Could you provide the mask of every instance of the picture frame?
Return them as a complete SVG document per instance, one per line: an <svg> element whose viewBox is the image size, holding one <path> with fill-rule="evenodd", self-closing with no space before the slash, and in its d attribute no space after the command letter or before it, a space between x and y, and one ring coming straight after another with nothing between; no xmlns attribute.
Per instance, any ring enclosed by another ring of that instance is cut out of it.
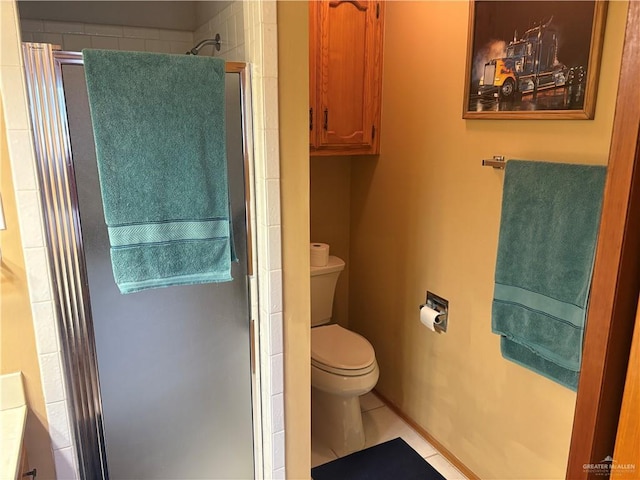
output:
<svg viewBox="0 0 640 480"><path fill-rule="evenodd" d="M463 119L594 119L599 74L608 2L604 0L558 0L552 1L530 0L471 0L470 7L463 113Z"/></svg>

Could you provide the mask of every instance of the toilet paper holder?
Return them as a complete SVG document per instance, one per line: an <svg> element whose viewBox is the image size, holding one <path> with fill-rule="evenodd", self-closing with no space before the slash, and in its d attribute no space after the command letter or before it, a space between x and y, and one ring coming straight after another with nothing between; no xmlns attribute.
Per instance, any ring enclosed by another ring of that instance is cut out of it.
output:
<svg viewBox="0 0 640 480"><path fill-rule="evenodd" d="M420 309L426 306L439 312L443 314L441 323L434 325L435 330L441 333L446 333L447 329L448 321L448 300L445 299L431 292L427 291L426 294L426 303L421 305L420 304Z"/></svg>

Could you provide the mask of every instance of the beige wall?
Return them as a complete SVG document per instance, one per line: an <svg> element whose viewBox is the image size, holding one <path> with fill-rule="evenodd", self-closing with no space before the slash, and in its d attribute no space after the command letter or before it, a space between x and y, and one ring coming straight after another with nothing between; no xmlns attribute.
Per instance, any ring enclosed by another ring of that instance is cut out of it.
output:
<svg viewBox="0 0 640 480"><path fill-rule="evenodd" d="M278 78L279 98L280 160L282 233L284 368L285 427L286 437L286 478L297 479L310 478L310 300L309 281L309 187L308 136L307 124L308 118L308 2L278 2L277 8L278 22Z"/></svg>
<svg viewBox="0 0 640 480"><path fill-rule="evenodd" d="M626 2L610 1L595 121L494 121L461 119L468 20L468 2L388 2L385 32L381 153L378 159L353 160L351 170L349 325L372 341L382 371L377 388L478 475L485 479L564 478L575 402L575 393L500 357L499 337L492 334L490 324L503 172L481 166L481 159L501 154L510 158L603 164L607 163L627 7ZM450 303L449 331L443 335L432 334L418 322L418 306L424 302L426 289L447 298Z"/></svg>
<svg viewBox="0 0 640 480"><path fill-rule="evenodd" d="M349 276L350 264L349 253L351 157L311 157L310 164L310 201L311 241L330 244L330 254L338 256L346 262L346 266L339 278L335 294L332 320L343 326L348 328L349 288Z"/></svg>
<svg viewBox="0 0 640 480"><path fill-rule="evenodd" d="M30 465L38 469L38 478L49 479L54 478L54 469L48 430L35 341L26 276L17 217L16 204L9 159L3 107L0 100L0 185L7 229L0 232L0 248L2 252L2 263L0 267L0 374L22 371L29 410L25 440Z"/></svg>

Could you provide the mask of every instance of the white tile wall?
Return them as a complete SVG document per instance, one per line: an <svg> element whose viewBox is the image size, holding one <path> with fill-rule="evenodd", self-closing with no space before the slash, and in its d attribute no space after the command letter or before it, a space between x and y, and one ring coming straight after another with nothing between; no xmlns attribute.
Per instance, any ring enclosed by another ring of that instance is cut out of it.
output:
<svg viewBox="0 0 640 480"><path fill-rule="evenodd" d="M266 193L266 199L265 199L268 209L267 225L279 225L280 223L280 183L278 179L266 179L267 186ZM277 103L274 107L277 108Z"/></svg>
<svg viewBox="0 0 640 480"><path fill-rule="evenodd" d="M86 48L92 48L92 37L87 35L81 34L63 34L62 46L65 50L70 51L74 51L79 52ZM24 34L23 37L27 37ZM144 41L142 45L144 46Z"/></svg>
<svg viewBox="0 0 640 480"><path fill-rule="evenodd" d="M254 139L254 162L250 167L254 175L252 196L255 200L256 252L258 299L252 297L253 307L259 319L260 350L258 367L262 373L259 383L262 404L261 429L265 438L261 454L262 466L257 475L264 478L286 478L284 420L282 331L282 297L278 125L277 98L277 25L275 1L236 1L193 33L143 28L91 25L78 23L29 21L21 22L23 40L56 43L64 49L75 51L96 46L140 51L150 49L178 53L185 51L201 39L213 37L218 32L222 37L221 56L228 60L247 61L251 63ZM68 410L62 374L61 355L51 298L51 288L42 233L42 211L33 207L33 195L39 195L34 172L35 161L28 118L17 14L14 0L1 0L0 5L0 90L3 99L15 189L29 213L25 214L20 204L19 220L22 237L28 247L25 251L37 344L58 479L78 479L75 447L70 444Z"/></svg>
<svg viewBox="0 0 640 480"><path fill-rule="evenodd" d="M85 34L92 36L105 36L120 37L124 36L122 26L112 25L85 24L84 24L85 26ZM45 23L45 32L47 26Z"/></svg>
<svg viewBox="0 0 640 480"><path fill-rule="evenodd" d="M39 362L41 374L43 382L43 391L45 403L48 407L49 403L63 402L65 399L64 385L62 380L61 357L61 351L39 355Z"/></svg>
<svg viewBox="0 0 640 480"><path fill-rule="evenodd" d="M56 325L52 301L33 303L32 309L37 348L39 354L43 354L54 353L59 351L58 335Z"/></svg>
<svg viewBox="0 0 640 480"><path fill-rule="evenodd" d="M219 52L215 51L213 46L209 46L203 47L200 54L218 56L227 60L234 61L245 61L246 57L245 46L245 27L243 17L243 1L236 1L225 8L217 15L204 23L194 32L194 39L195 43L207 38L215 38L216 33L221 35L221 48Z"/></svg>
<svg viewBox="0 0 640 480"><path fill-rule="evenodd" d="M113 50L117 50L119 47L118 37L98 36L91 36L91 48L98 49ZM66 49L66 45L65 47L63 43L63 48Z"/></svg>
<svg viewBox="0 0 640 480"><path fill-rule="evenodd" d="M281 238L279 231L281 227L279 173L277 63L277 19L275 1L246 1L242 3L244 23L244 50L247 61L251 62L255 167L255 186L258 263L258 281L260 285L260 356L262 365L270 365L270 376L266 368L263 376L265 387L262 392L263 411L272 412L272 415L262 415L263 432L272 432L264 436L264 474L266 478L286 478L284 422L279 416L280 393L283 389L282 352L282 282L281 261ZM236 24L236 33L240 30Z"/></svg>
<svg viewBox="0 0 640 480"><path fill-rule="evenodd" d="M21 22L22 37L24 41L29 41L59 44L63 50L74 51L80 51L84 48L108 49L165 53L184 53L193 47L194 33L189 31L107 25L50 21L28 20Z"/></svg>
<svg viewBox="0 0 640 480"><path fill-rule="evenodd" d="M49 431L53 448L57 450L70 447L72 443L66 402L62 402L49 403L46 408L49 425Z"/></svg>
<svg viewBox="0 0 640 480"><path fill-rule="evenodd" d="M26 216L35 218L39 218L41 206L38 194L35 190L22 190L16 192L17 208ZM24 226L25 238L23 244L25 248L36 248L44 244L43 232L40 226L33 222ZM43 285L48 289L48 284Z"/></svg>
<svg viewBox="0 0 640 480"><path fill-rule="evenodd" d="M124 37L119 40L119 44L120 50L131 51L145 51L145 38L134 38Z"/></svg>
<svg viewBox="0 0 640 480"><path fill-rule="evenodd" d="M271 159L275 158L279 159L279 148L278 129L265 129L263 133L267 158ZM280 173L280 167L279 162L269 161L266 166L265 174L265 178L270 179L279 179Z"/></svg>
<svg viewBox="0 0 640 480"><path fill-rule="evenodd" d="M163 40L179 42L193 42L193 32L188 31L170 30L160 29L158 32L160 40Z"/></svg>
<svg viewBox="0 0 640 480"><path fill-rule="evenodd" d="M271 315L270 326L271 336L270 334L271 350L272 354L278 354L283 352L283 316L282 312L278 312Z"/></svg>
<svg viewBox="0 0 640 480"><path fill-rule="evenodd" d="M25 32L25 26L33 28L33 30L26 30L27 31L38 32L61 33L72 33L89 34L86 25L82 23L59 22L53 21L40 21L35 20L31 21L27 21L26 25L22 21L22 28Z"/></svg>
<svg viewBox="0 0 640 480"><path fill-rule="evenodd" d="M272 423L274 430L279 431L284 431L284 398L283 393L272 396Z"/></svg>
<svg viewBox="0 0 640 480"><path fill-rule="evenodd" d="M73 447L68 447L54 451L54 458L57 480L69 480L78 478L77 469L75 465L75 459L76 453Z"/></svg>
<svg viewBox="0 0 640 480"><path fill-rule="evenodd" d="M31 20L25 19L27 20L21 20L20 23L23 29L24 30L33 32L42 31L44 30L44 24L45 23L40 20Z"/></svg>
<svg viewBox="0 0 640 480"><path fill-rule="evenodd" d="M32 34L33 42L48 43L56 45L62 45L63 39L63 35L59 33L37 32Z"/></svg>
<svg viewBox="0 0 640 480"><path fill-rule="evenodd" d="M271 394L275 395L283 392L283 388L284 384L283 379L283 354L279 353L272 356L271 363ZM271 409L273 412L273 406L274 398L271 399L272 405Z"/></svg>
<svg viewBox="0 0 640 480"><path fill-rule="evenodd" d="M8 144L10 156L17 159L30 159L34 157L33 146L31 140L30 132L26 130L13 130L8 133ZM14 165L16 170L15 175L16 179L19 183L15 185L16 190L21 191L25 190L36 191L36 178L33 163L29 161L21 161Z"/></svg>
<svg viewBox="0 0 640 480"><path fill-rule="evenodd" d="M47 258L45 248L43 246L35 248L25 248L24 251L28 285L30 293L30 299L33 303L46 301L51 299L51 289ZM28 233L35 230L39 227L31 222L24 222L24 226L21 229L21 235L26 237Z"/></svg>
<svg viewBox="0 0 640 480"><path fill-rule="evenodd" d="M163 40L145 40L145 51L161 53L171 53L171 45L169 41Z"/></svg>
<svg viewBox="0 0 640 480"><path fill-rule="evenodd" d="M269 246L268 266L266 267L270 270L274 270L281 269L282 264L281 243L281 230L279 226L269 226L267 233L267 242Z"/></svg>
<svg viewBox="0 0 640 480"><path fill-rule="evenodd" d="M125 26L123 29L123 36L129 38L155 39L159 39L160 37L159 31L157 29L141 27L129 27Z"/></svg>
<svg viewBox="0 0 640 480"><path fill-rule="evenodd" d="M284 469L285 455L285 444L284 431L281 431L273 435L273 466L274 472L281 469Z"/></svg>
<svg viewBox="0 0 640 480"><path fill-rule="evenodd" d="M282 296L282 287L283 289L282 280L282 270L270 270L269 273L269 295L270 301L269 305L270 309L269 313L278 313L283 311ZM267 252L270 247L271 246L267 245Z"/></svg>
<svg viewBox="0 0 640 480"><path fill-rule="evenodd" d="M70 441L70 431L59 344L51 298L51 289L46 252L44 247L43 224L34 166L35 162L31 129L28 119L27 107L17 14L14 1L0 1L0 29L1 33L0 58L0 91L3 101L13 179L19 213L19 222L27 271L37 348L48 420L50 427L57 476L59 480L77 479L76 453ZM30 36L45 35L43 22L27 22L22 24L31 30ZM52 40L59 40L60 32L51 32ZM72 29L68 24L64 29Z"/></svg>

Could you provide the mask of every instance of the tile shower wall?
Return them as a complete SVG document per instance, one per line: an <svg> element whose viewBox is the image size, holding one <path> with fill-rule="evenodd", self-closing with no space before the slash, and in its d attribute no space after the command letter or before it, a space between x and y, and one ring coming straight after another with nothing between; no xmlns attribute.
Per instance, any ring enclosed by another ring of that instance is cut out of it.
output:
<svg viewBox="0 0 640 480"><path fill-rule="evenodd" d="M227 37L227 49L221 51L228 59L252 61L253 133L254 164L250 166L255 178L253 196L256 205L257 261L259 296L254 308L260 321L260 363L262 370L259 387L262 403L261 427L264 434L258 477L271 478L285 478L283 398L282 293L278 126L277 87L277 23L275 2L239 2L206 23L207 28L214 28ZM76 451L71 439L60 348L52 299L52 289L47 265L38 188L35 177L31 127L28 118L23 62L20 47L19 25L15 1L0 1L1 12L0 90L5 107L6 125L23 242L46 406L58 479L77 479ZM58 22L26 22L23 26L24 41L47 42L55 43L68 50L79 50L83 48L111 48L182 53L193 46L195 38L191 32ZM229 34L233 15L243 20L240 24L234 19L235 33ZM198 33L211 36L203 27ZM227 28L226 36L222 27L223 19ZM232 47L231 36L235 34L235 43Z"/></svg>
<svg viewBox="0 0 640 480"><path fill-rule="evenodd" d="M80 51L85 48L137 51L183 54L193 47L194 32L151 28L134 27L36 20L21 20L22 41L28 42L49 43L61 46L63 50L72 51Z"/></svg>
<svg viewBox="0 0 640 480"><path fill-rule="evenodd" d="M278 104L277 14L275 1L242 1L244 24L244 48L246 61L251 62L252 74L253 135L255 162L255 186L258 264L260 336L260 363L263 369L271 368L269 372L262 372L262 427L264 431L264 470L266 478L285 479L285 446L283 384L283 355L282 332L283 319L281 243L280 190L280 161L278 131L279 123Z"/></svg>
<svg viewBox="0 0 640 480"><path fill-rule="evenodd" d="M221 47L220 52L215 52L215 56L218 56L230 61L245 61L245 47L243 9L243 2L237 0L225 8L218 14L208 20L197 28L193 35L195 45L203 39L214 38L216 34L220 34L221 38ZM206 46L200 51L204 54L211 55L214 51L213 46Z"/></svg>
<svg viewBox="0 0 640 480"><path fill-rule="evenodd" d="M0 89L4 106L8 142L26 268L44 397L56 471L58 479L77 479L76 452L71 440L69 420L67 415L68 407L62 372L62 361L55 320L51 283L45 249L39 189L34 171L35 159L32 144L32 133L27 108L23 63L19 42L19 29L15 2L0 1L2 38L0 56Z"/></svg>

